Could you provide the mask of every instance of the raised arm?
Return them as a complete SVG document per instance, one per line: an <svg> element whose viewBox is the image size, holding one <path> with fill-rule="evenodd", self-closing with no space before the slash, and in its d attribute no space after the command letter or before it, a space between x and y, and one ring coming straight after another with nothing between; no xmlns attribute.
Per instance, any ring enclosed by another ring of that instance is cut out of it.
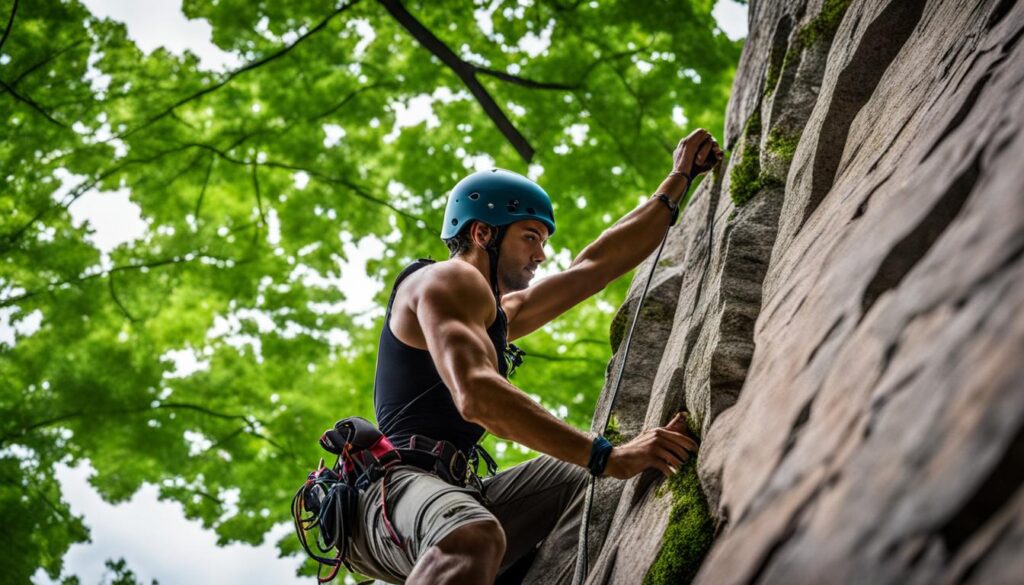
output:
<svg viewBox="0 0 1024 585"><path fill-rule="evenodd" d="M636 266L654 251L660 242L671 215L669 208L663 201L652 197L620 219L580 252L567 270L540 280L533 286L503 296L502 306L509 318L509 339L513 340L530 333L594 294ZM655 194L665 194L672 203L677 205L688 187L688 177L712 168L722 156L717 144L705 130L697 130L682 140L674 153L673 171L661 184Z"/></svg>

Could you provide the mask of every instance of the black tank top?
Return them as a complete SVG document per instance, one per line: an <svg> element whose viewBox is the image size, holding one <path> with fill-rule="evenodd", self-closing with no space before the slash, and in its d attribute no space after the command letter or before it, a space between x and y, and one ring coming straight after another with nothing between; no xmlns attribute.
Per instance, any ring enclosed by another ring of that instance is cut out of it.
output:
<svg viewBox="0 0 1024 585"><path fill-rule="evenodd" d="M390 326L391 309L399 286L403 280L416 271L433 263L433 260L420 259L404 269L396 279L389 299L379 344L374 387L375 412L379 428L396 446L405 447L412 434L424 435L437 440L446 440L468 454L485 432L484 428L463 419L456 407L450 391L441 379L427 350L417 349L402 342L393 333ZM497 317L487 330L498 357L498 372L507 378L507 362L505 352L507 344L507 317L497 301Z"/></svg>

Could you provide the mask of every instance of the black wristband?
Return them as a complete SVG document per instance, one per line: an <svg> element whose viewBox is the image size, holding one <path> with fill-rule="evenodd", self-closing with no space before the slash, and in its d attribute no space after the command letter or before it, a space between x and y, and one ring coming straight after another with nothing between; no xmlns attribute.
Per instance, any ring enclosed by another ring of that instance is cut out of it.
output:
<svg viewBox="0 0 1024 585"><path fill-rule="evenodd" d="M671 214L669 226L673 226L677 223L679 214L679 208L677 203L671 201L667 195L659 193L651 197L661 200L668 208Z"/></svg>
<svg viewBox="0 0 1024 585"><path fill-rule="evenodd" d="M598 434L593 441L589 462L587 466L593 476L597 477L603 473L606 466L613 447L612 443L602 436Z"/></svg>

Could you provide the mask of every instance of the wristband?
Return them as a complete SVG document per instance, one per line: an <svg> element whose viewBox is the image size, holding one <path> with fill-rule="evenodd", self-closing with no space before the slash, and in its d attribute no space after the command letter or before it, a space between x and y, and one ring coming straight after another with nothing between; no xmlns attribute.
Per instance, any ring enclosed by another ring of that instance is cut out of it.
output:
<svg viewBox="0 0 1024 585"><path fill-rule="evenodd" d="M587 466L592 476L600 476L604 471L613 447L612 443L603 436L599 435L594 439L589 460Z"/></svg>
<svg viewBox="0 0 1024 585"><path fill-rule="evenodd" d="M660 193L653 195L652 197L660 200L667 206L671 214L669 226L674 226L677 222L679 214L679 210L678 203L672 202L667 195Z"/></svg>
<svg viewBox="0 0 1024 585"><path fill-rule="evenodd" d="M674 170L669 173L669 176L682 176L686 178L688 183L688 184L692 182L692 177L691 179L690 175L683 171Z"/></svg>

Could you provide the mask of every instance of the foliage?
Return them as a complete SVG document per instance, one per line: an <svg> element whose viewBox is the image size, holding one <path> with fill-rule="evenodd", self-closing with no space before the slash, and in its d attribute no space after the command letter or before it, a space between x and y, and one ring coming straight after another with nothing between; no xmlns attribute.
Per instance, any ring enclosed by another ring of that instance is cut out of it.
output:
<svg viewBox="0 0 1024 585"><path fill-rule="evenodd" d="M702 491L697 473L697 459L693 458L663 485L671 494L672 506L668 525L662 539L662 544L657 557L644 579L644 585L677 585L690 583L700 567L702 561L713 541L716 523L709 512L707 503Z"/></svg>
<svg viewBox="0 0 1024 585"><path fill-rule="evenodd" d="M110 560L105 561L105 565L108 571L113 573L108 585L141 585L137 579L133 571L127 566L127 562L122 558L116 561ZM152 585L158 585L158 580L151 580ZM106 585L108 582L105 578L103 582Z"/></svg>
<svg viewBox="0 0 1024 585"><path fill-rule="evenodd" d="M649 195L670 168L672 148L695 125L719 134L740 45L715 30L711 0L602 3L547 1L497 7L488 18L493 30L478 27L471 3L408 1L401 19L392 2L355 1L328 10L322 2L185 1L186 16L208 20L219 48L236 53L245 64L227 73L204 70L193 53L142 52L119 22L96 18L76 0L0 1L1 25L11 19L0 49L0 316L14 326L38 320L39 328L0 346L0 500L10 546L0 572L21 583L39 568L59 579L68 546L88 539L88 529L69 510L52 475L56 465L90 461L96 471L90 482L108 502L125 501L147 482L218 534L220 543L258 543L273 525L287 521L291 493L320 456L315 437L341 416L372 416L372 384L382 313L352 314L338 285L353 278L346 262L357 242L384 241L387 249L367 264L367 272L383 286L412 258L447 255L437 236L447 190L485 154L497 165L533 175L553 195L560 229L552 245L560 269L605 227ZM575 426L586 426L605 371L611 313L628 288L628 275L521 343L528 360L513 380ZM69 207L124 188L148 225L143 237L100 254L89 223L75 223ZM532 156L502 131L469 88L482 89L531 148ZM396 129L396 119L414 101L429 100L437 120ZM189 374L175 374L174 355L191 355L201 367ZM504 466L529 456L490 440ZM551 38L548 49L534 54L518 46L522 38ZM408 17L436 36L434 45L416 40ZM685 107L686 127L671 122L675 106ZM294 537L279 542L283 555L298 552ZM449 47L457 62L444 61L440 46ZM382 305L390 287L384 286L375 299ZM237 511L226 503L237 492Z"/></svg>

